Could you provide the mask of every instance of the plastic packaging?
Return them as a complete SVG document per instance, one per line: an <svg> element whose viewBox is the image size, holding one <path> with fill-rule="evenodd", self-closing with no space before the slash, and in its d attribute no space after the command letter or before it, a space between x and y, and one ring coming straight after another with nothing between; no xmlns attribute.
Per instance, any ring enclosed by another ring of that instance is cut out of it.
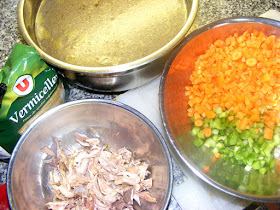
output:
<svg viewBox="0 0 280 210"><path fill-rule="evenodd" d="M9 57L4 67L0 72L0 159L9 158L12 151L18 140L29 124L35 120L40 115L47 110L64 102L64 89L56 71L54 68L48 66L40 57L37 53L34 47L20 44L15 44L14 48Z"/></svg>

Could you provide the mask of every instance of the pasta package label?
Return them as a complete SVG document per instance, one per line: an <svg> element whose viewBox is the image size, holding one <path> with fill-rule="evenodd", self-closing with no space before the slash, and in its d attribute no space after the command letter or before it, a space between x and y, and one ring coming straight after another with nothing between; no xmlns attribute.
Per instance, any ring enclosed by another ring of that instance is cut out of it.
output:
<svg viewBox="0 0 280 210"><path fill-rule="evenodd" d="M31 122L46 110L63 102L63 89L58 77L56 70L48 66L40 57L36 52L35 48L26 45L16 44L4 67L0 72L0 147L0 159L9 158L12 151L21 135Z"/></svg>

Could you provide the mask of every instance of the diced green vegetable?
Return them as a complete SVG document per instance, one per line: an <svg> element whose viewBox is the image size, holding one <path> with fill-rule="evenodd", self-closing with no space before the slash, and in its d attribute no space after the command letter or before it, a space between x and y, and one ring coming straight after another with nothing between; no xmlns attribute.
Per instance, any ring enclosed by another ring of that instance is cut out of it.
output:
<svg viewBox="0 0 280 210"><path fill-rule="evenodd" d="M209 148L210 147L215 147L216 143L212 138L209 138L205 141L204 146L205 146Z"/></svg>
<svg viewBox="0 0 280 210"><path fill-rule="evenodd" d="M252 164L252 168L256 170L260 169L261 167L260 161L257 161Z"/></svg>
<svg viewBox="0 0 280 210"><path fill-rule="evenodd" d="M253 170L257 170L261 174L265 174L269 170L275 168L276 164L273 153L275 148L280 144L280 124L274 127L274 134L272 140L268 140L263 137L265 126L263 118L259 122L255 122L251 126L247 126L247 129L241 130L237 125L237 121L240 120L236 118L228 120L228 116L233 116L234 112L230 110L225 111L220 107L213 109L217 116L213 119L203 118L204 125L201 127L194 126L191 133L196 137L193 144L197 147L203 146L203 147L211 149L212 153L220 153L223 159L227 159L233 164L237 162L240 164L244 164L244 169L248 171ZM211 129L211 135L206 138L203 131L206 127ZM262 108L261 111L266 111L266 108Z"/></svg>
<svg viewBox="0 0 280 210"><path fill-rule="evenodd" d="M213 108L213 111L217 114L221 114L223 111L222 107L216 107L218 108Z"/></svg>
<svg viewBox="0 0 280 210"><path fill-rule="evenodd" d="M197 137L194 141L194 145L197 147L201 147L199 146L203 145L204 141L202 139L198 138Z"/></svg>
<svg viewBox="0 0 280 210"><path fill-rule="evenodd" d="M192 133L194 136L198 134L200 130L200 128L195 126L194 126L192 130Z"/></svg>
<svg viewBox="0 0 280 210"><path fill-rule="evenodd" d="M223 118L227 117L227 113L225 112L223 112L218 115L219 118Z"/></svg>
<svg viewBox="0 0 280 210"><path fill-rule="evenodd" d="M197 137L201 139L205 139L205 136L203 132L198 132Z"/></svg>

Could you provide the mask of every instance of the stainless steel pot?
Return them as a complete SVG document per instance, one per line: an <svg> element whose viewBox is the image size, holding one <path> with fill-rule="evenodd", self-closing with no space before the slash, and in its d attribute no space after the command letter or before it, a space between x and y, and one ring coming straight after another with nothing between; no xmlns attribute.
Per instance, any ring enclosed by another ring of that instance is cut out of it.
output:
<svg viewBox="0 0 280 210"><path fill-rule="evenodd" d="M157 77L162 71L169 53L184 37L191 26L194 20L198 7L198 0L186 0L188 16L187 20L181 31L167 44L155 52L145 57L135 61L121 65L106 67L91 67L79 66L66 63L51 56L42 50L38 45L35 34L35 21L39 6L42 0L19 0L18 5L18 19L19 29L28 44L35 47L39 55L48 63L65 72L67 78L76 82L77 84L86 88L97 90L115 92L123 91L137 87L150 81Z"/></svg>

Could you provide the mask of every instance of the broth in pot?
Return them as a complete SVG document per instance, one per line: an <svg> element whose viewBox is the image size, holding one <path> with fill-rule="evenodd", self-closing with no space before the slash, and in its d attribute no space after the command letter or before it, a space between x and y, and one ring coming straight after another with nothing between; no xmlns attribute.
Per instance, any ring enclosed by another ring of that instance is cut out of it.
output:
<svg viewBox="0 0 280 210"><path fill-rule="evenodd" d="M43 0L38 11L35 22L35 30L37 41L42 50L57 59L67 63L79 66L97 67L112 66L128 63L142 58L149 55L163 47L175 37L183 27L187 19L187 8L185 0L112 0L108 1L104 0Z"/></svg>

